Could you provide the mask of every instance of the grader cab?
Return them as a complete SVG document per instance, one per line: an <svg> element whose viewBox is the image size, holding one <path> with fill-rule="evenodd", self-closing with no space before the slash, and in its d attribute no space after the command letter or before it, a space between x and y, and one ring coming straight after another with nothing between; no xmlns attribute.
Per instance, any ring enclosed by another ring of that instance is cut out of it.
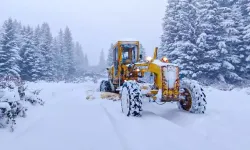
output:
<svg viewBox="0 0 250 150"><path fill-rule="evenodd" d="M101 92L109 92L116 93L120 94L122 110L127 116L141 116L142 112L142 104L145 98L149 98L153 102L160 103L173 102L177 102L178 108L184 110L194 113L204 113L206 109L206 96L202 88L196 81L184 79L180 81L179 74L179 69L178 65L170 63L168 59L164 57L160 59L157 59L157 54L158 48L155 48L153 59L152 57L143 58L140 54L140 47L139 41L118 41L113 48L113 65L109 68L107 68L108 72L108 79L101 82L100 89ZM141 80L146 77L147 80ZM154 82L148 82L150 80Z"/></svg>

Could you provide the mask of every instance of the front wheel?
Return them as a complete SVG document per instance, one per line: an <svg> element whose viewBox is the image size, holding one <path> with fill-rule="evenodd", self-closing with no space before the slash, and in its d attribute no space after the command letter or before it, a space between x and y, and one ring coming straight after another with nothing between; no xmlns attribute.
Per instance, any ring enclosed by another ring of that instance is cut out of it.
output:
<svg viewBox="0 0 250 150"><path fill-rule="evenodd" d="M204 114L206 110L207 101L206 100L206 96L202 87L197 83L199 82L192 80L188 80L186 79L181 81L180 90L180 101L176 104L178 104L178 108L182 110L188 111L192 113L200 114Z"/></svg>
<svg viewBox="0 0 250 150"><path fill-rule="evenodd" d="M142 97L141 90L139 84L135 81L126 81L123 85L121 91L121 104L122 112L127 116L136 116L140 117L142 112Z"/></svg>

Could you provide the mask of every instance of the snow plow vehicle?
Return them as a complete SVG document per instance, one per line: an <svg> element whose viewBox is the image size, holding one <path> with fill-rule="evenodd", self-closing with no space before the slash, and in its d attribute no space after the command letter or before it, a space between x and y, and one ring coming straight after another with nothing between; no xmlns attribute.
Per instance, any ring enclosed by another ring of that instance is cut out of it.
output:
<svg viewBox="0 0 250 150"><path fill-rule="evenodd" d="M206 96L202 87L197 82L193 80L185 79L180 80L179 73L179 69L178 65L170 63L166 56L160 59L157 59L158 47L155 48L153 58L151 57L142 58L142 55L140 55L140 45L139 41L118 41L113 48L113 65L109 68L107 68L108 72L108 79L101 82L100 87L100 92L109 93L118 93L121 101L121 108L123 113L127 116L142 116L142 104L145 99L148 98L150 102L154 102L163 104L167 102L176 102L179 109L193 113L205 113L206 109Z"/></svg>

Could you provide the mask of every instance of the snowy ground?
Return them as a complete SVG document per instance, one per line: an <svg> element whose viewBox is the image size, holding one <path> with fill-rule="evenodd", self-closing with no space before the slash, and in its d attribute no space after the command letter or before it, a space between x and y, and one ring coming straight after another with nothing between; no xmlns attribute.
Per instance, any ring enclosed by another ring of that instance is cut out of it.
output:
<svg viewBox="0 0 250 150"><path fill-rule="evenodd" d="M249 117L250 113L250 97L247 93L250 89L238 90L227 92L218 90L211 88L206 88L208 100L207 113L203 115L197 115L184 112L178 110L175 103L171 103L159 106L158 104L146 103L143 105L144 109L143 117L139 118L127 117L121 113L120 102L97 99L90 101L86 100L86 91L96 89L99 85L89 82L81 84L51 83L34 83L30 84L31 87L42 88L41 96L46 102L45 106L30 107L27 118L18 119L16 128L14 133L10 133L8 130L0 129L0 149L3 150L97 150L167 150L165 149L175 150L249 150L250 134L250 121Z"/></svg>

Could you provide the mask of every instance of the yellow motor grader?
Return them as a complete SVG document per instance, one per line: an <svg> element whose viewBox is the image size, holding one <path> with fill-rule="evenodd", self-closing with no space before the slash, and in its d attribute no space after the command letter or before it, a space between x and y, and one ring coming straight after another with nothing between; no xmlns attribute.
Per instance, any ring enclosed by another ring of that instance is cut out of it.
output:
<svg viewBox="0 0 250 150"><path fill-rule="evenodd" d="M156 46L153 58L149 57L143 58L140 54L140 46L139 41L118 41L113 48L113 65L109 68L107 68L108 72L108 79L101 82L100 87L100 92L110 93L110 92L119 94L121 101L121 108L123 113L128 116L142 116L142 103L144 98L148 97L151 102L161 103L162 104L168 102L176 102L179 109L191 112L192 113L205 113L206 107L206 96L203 89L196 81L192 80L184 79L180 80L179 75L179 69L178 65L170 63L168 59L164 57L160 59L157 59L157 53L158 49Z"/></svg>

